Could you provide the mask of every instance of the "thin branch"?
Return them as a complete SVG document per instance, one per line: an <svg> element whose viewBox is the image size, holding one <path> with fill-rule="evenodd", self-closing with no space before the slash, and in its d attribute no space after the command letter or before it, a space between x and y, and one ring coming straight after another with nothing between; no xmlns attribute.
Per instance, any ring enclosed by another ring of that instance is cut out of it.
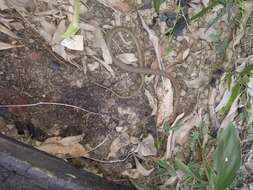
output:
<svg viewBox="0 0 253 190"><path fill-rule="evenodd" d="M108 139L108 135L109 136L108 134L105 139L99 144L95 147L87 152L85 153L87 154L94 151L104 144Z"/></svg>
<svg viewBox="0 0 253 190"><path fill-rule="evenodd" d="M88 159L94 161L105 164L110 164L124 162L132 155L135 153L131 152L123 159L121 160L107 160L109 161L105 160L101 160L94 158L86 156L82 156L82 158Z"/></svg>
<svg viewBox="0 0 253 190"><path fill-rule="evenodd" d="M24 104L8 105L0 105L0 108L4 108L19 107L34 107L42 105L51 105L62 106L71 108L83 111L84 112L96 115L105 116L107 116L112 117L106 114L95 112L73 105L63 103L53 102L37 102L39 103L28 104Z"/></svg>

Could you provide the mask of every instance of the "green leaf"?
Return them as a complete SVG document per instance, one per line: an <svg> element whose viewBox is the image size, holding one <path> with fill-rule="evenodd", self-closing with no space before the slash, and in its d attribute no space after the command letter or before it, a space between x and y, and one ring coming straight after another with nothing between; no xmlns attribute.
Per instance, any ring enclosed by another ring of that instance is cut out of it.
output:
<svg viewBox="0 0 253 190"><path fill-rule="evenodd" d="M134 187L138 190L151 190L149 187L144 184L140 182L136 181L130 179L130 181Z"/></svg>
<svg viewBox="0 0 253 190"><path fill-rule="evenodd" d="M161 4L165 2L167 0L153 0L154 6L156 12L159 12Z"/></svg>
<svg viewBox="0 0 253 190"><path fill-rule="evenodd" d="M77 32L79 28L78 29L80 17L80 9L81 3L80 5L80 0L75 0L74 5L74 13L72 22L71 22L66 31L62 36L65 38L71 37L72 36Z"/></svg>
<svg viewBox="0 0 253 190"><path fill-rule="evenodd" d="M172 167L170 166L166 160L159 160L156 162L158 165L158 174L161 175L166 176L164 175L175 176L178 174L176 174L176 170Z"/></svg>
<svg viewBox="0 0 253 190"><path fill-rule="evenodd" d="M187 176L191 177L200 182L205 183L205 181L204 181L194 174L190 168L182 162L180 160L176 159L175 160L175 166L180 170Z"/></svg>
<svg viewBox="0 0 253 190"><path fill-rule="evenodd" d="M233 103L236 99L240 92L241 83L242 84L244 84L248 82L249 78L246 76L250 74L253 69L253 64L251 64L247 66L240 72L239 77L239 79L236 84L232 87L231 92L231 94L229 98L227 103L226 104L223 108L223 110L222 108L223 113L227 113L232 105Z"/></svg>
<svg viewBox="0 0 253 190"><path fill-rule="evenodd" d="M214 169L215 170L217 175L216 175L214 180L215 186L215 190L224 190L230 186L235 178L237 172L240 167L241 161L241 147L240 142L237 131L234 125L230 124L227 128L223 129L219 132L218 137L217 147L214 154L214 161L213 165Z"/></svg>
<svg viewBox="0 0 253 190"><path fill-rule="evenodd" d="M194 15L190 18L190 21L193 21L204 16L204 15L208 13L208 11L209 11L214 7L220 3L219 0L214 0L216 1L212 1L212 3L208 6L204 8L200 11Z"/></svg>
<svg viewBox="0 0 253 190"><path fill-rule="evenodd" d="M227 103L226 104L222 109L223 114L224 113L227 113L231 107L233 103L236 99L240 92L240 82L237 82L235 86L233 86L233 88L231 90L231 94L229 98Z"/></svg>

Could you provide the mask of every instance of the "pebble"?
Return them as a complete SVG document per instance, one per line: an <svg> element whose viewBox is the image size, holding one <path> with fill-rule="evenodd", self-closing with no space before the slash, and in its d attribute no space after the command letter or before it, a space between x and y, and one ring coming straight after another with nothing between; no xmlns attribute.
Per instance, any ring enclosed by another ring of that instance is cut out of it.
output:
<svg viewBox="0 0 253 190"><path fill-rule="evenodd" d="M122 127L116 127L116 131L118 132L122 132L124 128Z"/></svg>

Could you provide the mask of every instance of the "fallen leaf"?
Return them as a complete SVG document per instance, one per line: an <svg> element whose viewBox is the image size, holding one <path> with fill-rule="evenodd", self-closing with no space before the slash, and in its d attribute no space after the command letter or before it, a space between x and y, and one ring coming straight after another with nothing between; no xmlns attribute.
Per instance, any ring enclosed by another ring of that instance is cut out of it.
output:
<svg viewBox="0 0 253 190"><path fill-rule="evenodd" d="M83 139L83 135L79 135L77 136L71 136L63 138L59 137L54 137L48 138L45 142L38 146L36 148L42 151L44 151L50 154L57 156L61 158L77 158L86 155L87 151L88 152L79 142Z"/></svg>
<svg viewBox="0 0 253 190"><path fill-rule="evenodd" d="M123 172L122 171L122 175L125 175L133 179L136 179L144 176L145 177L149 176L153 171L155 169L153 168L149 170L145 169L140 163L137 158L134 157L136 165L136 169L130 169Z"/></svg>
<svg viewBox="0 0 253 190"><path fill-rule="evenodd" d="M134 53L123 53L125 54L120 54L116 56L116 57L126 64L131 65L129 64L136 66L138 66L136 63L138 60L135 55Z"/></svg>
<svg viewBox="0 0 253 190"><path fill-rule="evenodd" d="M202 71L199 73L199 77L195 79L190 81L186 80L185 81L186 84L188 88L193 88L195 89L200 88L200 87L205 85L208 84L209 78L207 74L208 73L206 73Z"/></svg>
<svg viewBox="0 0 253 190"><path fill-rule="evenodd" d="M14 45L2 42L0 42L0 50L13 49L14 48L23 47L23 45Z"/></svg>
<svg viewBox="0 0 253 190"><path fill-rule="evenodd" d="M168 136L167 139L166 153L165 153L164 157L165 159L169 159L171 158L175 148L175 138L174 133L171 129L171 131ZM183 113L179 115L178 115L175 120L171 126L171 128L175 127L178 123L184 116L184 113Z"/></svg>
<svg viewBox="0 0 253 190"><path fill-rule="evenodd" d="M180 125L179 129L174 132L175 137L176 141L176 143L180 145L184 145L187 141L191 130L192 129L197 125L199 121L199 117L197 113L195 112L193 112L193 113L185 118L180 124Z"/></svg>
<svg viewBox="0 0 253 190"><path fill-rule="evenodd" d="M102 50L102 54L103 60L100 59L94 56L92 57L101 63L111 74L114 78L115 76L115 74L113 70L110 65L112 64L112 58L110 52L108 48L105 40L103 34L100 29L99 26L97 26L95 31L94 32L95 41L94 42L95 47L100 48ZM96 25L95 23L94 25Z"/></svg>
<svg viewBox="0 0 253 190"><path fill-rule="evenodd" d="M252 98L253 96L253 76L251 76L249 81L248 84L248 90L247 88L248 93Z"/></svg>
<svg viewBox="0 0 253 190"><path fill-rule="evenodd" d="M145 157L146 156L156 156L157 154L157 150L155 146L155 142L153 136L151 134L147 134L149 135L141 141L138 145L136 152L138 152L138 154Z"/></svg>
<svg viewBox="0 0 253 190"><path fill-rule="evenodd" d="M160 48L159 39L153 30L151 30L145 22L141 15L140 14L139 12L139 16L141 20L144 30L145 29L149 36L149 38L155 50L156 55L158 63L159 69L163 70L162 69L162 61L161 52Z"/></svg>
<svg viewBox="0 0 253 190"><path fill-rule="evenodd" d="M186 49L183 53L183 58L182 56L183 61L188 57L190 52L190 48Z"/></svg>
<svg viewBox="0 0 253 190"><path fill-rule="evenodd" d="M42 144L36 148L40 150L56 156L62 158L76 158L84 156L87 152L87 151L81 144L77 143L69 145L64 145L60 143L55 142L51 142L51 143Z"/></svg>
<svg viewBox="0 0 253 190"><path fill-rule="evenodd" d="M146 88L144 94L145 94L148 100L149 104L152 109L152 111L151 115L155 115L157 112L157 101Z"/></svg>
<svg viewBox="0 0 253 190"><path fill-rule="evenodd" d="M210 92L209 100L208 105L209 112L211 123L215 126L211 126L212 128L217 129L220 125L216 115L215 108L215 99L217 95L217 90L214 88L212 88Z"/></svg>
<svg viewBox="0 0 253 190"><path fill-rule="evenodd" d="M83 51L84 48L83 37L82 35L75 35L68 38L66 38L61 42L61 46L62 45L68 48L69 49L74 50Z"/></svg>
<svg viewBox="0 0 253 190"><path fill-rule="evenodd" d="M112 157L116 157L118 152L121 148L126 146L130 144L130 138L128 134L126 133L124 133L122 134L113 141L110 147L110 151L108 155L108 158Z"/></svg>
<svg viewBox="0 0 253 190"><path fill-rule="evenodd" d="M166 151L164 158L166 159L170 159L172 156L175 146L175 138L172 131L171 131L168 136L167 138L167 142Z"/></svg>
<svg viewBox="0 0 253 190"><path fill-rule="evenodd" d="M161 126L164 121L169 119L169 118L173 113L174 108L173 107L173 94L174 94L172 85L169 79L165 78L164 81L164 88L160 86L157 87L158 103L158 107L156 119L156 126L159 127Z"/></svg>
<svg viewBox="0 0 253 190"><path fill-rule="evenodd" d="M76 136L70 136L63 138L60 140L59 139L59 143L63 144L64 145L69 145L78 143L83 140L84 136L85 135L78 135Z"/></svg>
<svg viewBox="0 0 253 190"><path fill-rule="evenodd" d="M7 28L4 26L0 24L0 32L1 32L13 38L18 39L20 38L15 34L15 33L11 31Z"/></svg>

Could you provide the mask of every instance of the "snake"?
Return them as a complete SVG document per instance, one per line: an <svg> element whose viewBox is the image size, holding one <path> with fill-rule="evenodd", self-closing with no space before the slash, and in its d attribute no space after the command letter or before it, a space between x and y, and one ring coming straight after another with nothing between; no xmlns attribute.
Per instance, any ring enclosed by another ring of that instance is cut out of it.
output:
<svg viewBox="0 0 253 190"><path fill-rule="evenodd" d="M170 80L174 89L174 114L173 119L177 113L178 109L179 96L178 95L178 84L176 80L171 75L171 74L165 71L156 69L147 68L145 63L144 54L142 51L142 48L140 44L139 40L135 35L129 28L121 26L117 26L119 27L115 27L108 32L107 33L105 37L106 43L108 48L111 55L113 64L118 67L122 70L129 73L135 73L140 75L141 79L141 81L137 89L133 90L136 91L127 96L119 95L118 96L122 98L129 98L135 95L143 88L144 82L144 75L146 74L150 74L159 76L167 78ZM113 39L116 34L120 33L121 32L126 33L133 41L136 47L137 53L138 63L138 67L132 66L125 63L113 55Z"/></svg>

